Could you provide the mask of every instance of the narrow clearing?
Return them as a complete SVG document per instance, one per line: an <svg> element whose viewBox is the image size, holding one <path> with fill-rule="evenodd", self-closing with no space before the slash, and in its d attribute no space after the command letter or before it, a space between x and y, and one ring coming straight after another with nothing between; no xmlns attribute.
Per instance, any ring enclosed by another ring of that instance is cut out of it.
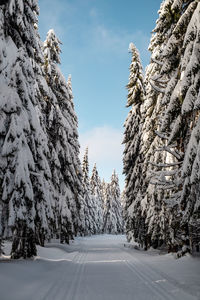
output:
<svg viewBox="0 0 200 300"><path fill-rule="evenodd" d="M145 252L124 247L125 240L125 236L101 235L85 238L78 238L72 245L68 246L56 244L50 244L44 248L38 247L38 256L36 260L32 261L22 261L0 262L0 300L65 300L135 300L187 300L200 299L200 258L185 257L178 260L174 259L172 255L158 255L158 252Z"/></svg>

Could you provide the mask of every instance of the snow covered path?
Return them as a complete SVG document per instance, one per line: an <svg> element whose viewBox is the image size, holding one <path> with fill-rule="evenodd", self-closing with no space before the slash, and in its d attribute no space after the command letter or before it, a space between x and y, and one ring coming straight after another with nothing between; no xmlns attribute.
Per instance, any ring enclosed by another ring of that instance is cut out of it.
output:
<svg viewBox="0 0 200 300"><path fill-rule="evenodd" d="M155 300L195 300L200 299L200 259L188 257L176 260L170 255L159 255L154 252L148 253L124 247L125 237L123 236L102 235L86 238L79 238L70 246L52 244L45 248L38 247L40 257L33 261L24 261L0 262L0 300L30 300L34 299L41 300Z"/></svg>

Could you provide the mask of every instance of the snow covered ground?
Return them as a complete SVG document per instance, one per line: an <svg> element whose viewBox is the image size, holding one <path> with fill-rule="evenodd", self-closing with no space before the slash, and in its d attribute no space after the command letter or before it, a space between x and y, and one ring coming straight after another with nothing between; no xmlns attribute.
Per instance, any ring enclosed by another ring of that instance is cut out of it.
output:
<svg viewBox="0 0 200 300"><path fill-rule="evenodd" d="M0 261L0 299L5 300L103 300L187 300L200 299L200 258L187 256L177 260L171 255L160 255L155 251L151 251L145 252L125 247L125 236L103 235L84 238L78 238L69 246L53 243L44 248L38 247L38 256L35 260L5 261ZM8 243L5 249L9 250L10 245Z"/></svg>

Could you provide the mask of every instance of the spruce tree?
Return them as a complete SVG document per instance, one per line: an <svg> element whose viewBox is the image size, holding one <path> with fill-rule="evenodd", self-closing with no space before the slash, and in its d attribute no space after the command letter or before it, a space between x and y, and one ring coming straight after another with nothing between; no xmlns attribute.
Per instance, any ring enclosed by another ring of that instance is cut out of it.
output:
<svg viewBox="0 0 200 300"><path fill-rule="evenodd" d="M125 129L123 142L125 145L123 161L124 166L125 182L125 192L126 196L125 211L125 219L127 238L130 241L133 237L133 235L138 235L137 231L142 227L138 225L142 218L140 205L141 199L141 195L139 192L141 186L142 174L142 168L141 168L143 159L141 151L141 136L142 132L141 130L143 121L142 112L142 106L144 99L145 94L144 89L144 83L141 63L140 61L139 54L135 46L131 42L129 49L132 55L132 59L130 67L130 71L129 82L127 86L128 94L127 107L131 106L131 109L126 120L124 125Z"/></svg>
<svg viewBox="0 0 200 300"><path fill-rule="evenodd" d="M113 219L115 219L115 226L114 233L123 233L123 229L122 210L121 195L120 191L118 175L116 173L114 169L112 176L111 177L111 183L110 183L112 198L112 211Z"/></svg>
<svg viewBox="0 0 200 300"><path fill-rule="evenodd" d="M39 105L35 87L37 85L33 67L33 61L37 61L40 57L36 25L38 11L37 2L19 1L16 6L15 1L10 1L1 11L1 37L2 41L1 45L4 58L1 62L1 123L1 132L0 153L1 185L3 208L3 235L13 237L12 251L11 254L13 258L24 257L24 258L36 255L35 234L36 199L34 194L33 183L41 179L41 184L45 183L42 179L45 173L50 178L50 172L47 159L48 148L47 147L47 138L44 132L40 126L40 121L38 117L38 109ZM43 185L43 193L46 187Z"/></svg>
<svg viewBox="0 0 200 300"><path fill-rule="evenodd" d="M78 134L77 129L78 124L74 109L72 90L70 81L66 82L58 67L60 60L60 43L53 30L50 30L44 43L43 49L45 62L44 67L47 82L52 92L51 98L46 108L48 134L52 147L51 151L53 155L53 160L51 161L52 173L56 175L55 177L54 186L59 195L59 201L56 208L60 226L61 240L65 240L66 242L75 235L83 231L83 225L80 217L82 197L82 188L81 183L82 173L78 156L79 152Z"/></svg>
<svg viewBox="0 0 200 300"><path fill-rule="evenodd" d="M89 174L89 167L88 152L88 148L86 148L85 153L83 159L82 165L83 179L83 190L84 192L83 201L85 221L85 235L97 234L96 221L96 217L95 219L96 214L94 202L95 200L94 196L91 193L90 181Z"/></svg>
<svg viewBox="0 0 200 300"><path fill-rule="evenodd" d="M197 245L200 238L198 230L199 218L198 191L197 173L198 165L198 120L199 116L198 109L200 81L199 64L199 57L198 52L200 51L199 40L199 17L200 7L196 0L188 2L182 1L175 1L173 7L180 16L168 42L163 56L165 63L161 71L163 75L170 72L166 66L170 63L176 71L172 77L176 79L176 84L174 88L164 99L166 109L162 124L161 130L166 132L168 147L173 147L176 156L175 161L177 165L173 168L175 173L173 177L171 175L171 184L176 186L171 190L171 193L167 200L169 204L174 203L171 221L170 225L173 229L170 245L176 249L184 248L183 253L187 248L190 252L193 246ZM173 51L177 51L176 61L175 65L173 61Z"/></svg>
<svg viewBox="0 0 200 300"><path fill-rule="evenodd" d="M113 172L110 183L105 183L104 186L103 197L104 195L104 203L103 224L103 232L105 233L114 234L118 234L123 232L122 217L122 208L121 204L120 191L118 177L115 171L113 171Z"/></svg>
<svg viewBox="0 0 200 300"><path fill-rule="evenodd" d="M154 148L160 153L160 161L156 160L156 155L150 159L154 168L153 169L150 185L154 185L154 192L152 204L153 212L149 219L149 230L151 230L151 241L156 234L158 240L165 240L170 251L176 251L182 247L189 244L188 238L189 234L188 226L182 222L183 212L182 213L183 205L180 206L180 199L182 199L184 190L188 190L188 186L183 188L183 171L182 173L183 159L187 161L186 151L189 138L191 134L191 128L195 123L195 112L193 115L193 104L197 95L199 87L198 80L198 75L194 70L197 63L194 57L190 60L194 43L189 37L197 35L194 30L195 27L192 20L196 19L197 1L173 1L168 4L168 6L164 6L171 17L171 26L167 36L162 46L162 51L160 58L161 67L157 76L153 78L155 83L152 87L158 90L159 84L162 84L161 97L161 106L159 122L156 127L156 131L158 141ZM194 82L190 81L192 74L196 75Z"/></svg>
<svg viewBox="0 0 200 300"><path fill-rule="evenodd" d="M15 258L36 256L36 242L43 246L46 240L57 234L62 241L68 242L71 237L84 231L84 224L82 220L82 175L79 158L79 149L77 127L78 123L74 110L73 97L70 78L67 83L58 68L60 48L58 40L53 31L50 31L42 52L41 43L37 29L37 16L38 12L37 1L12 1L0 7L0 23L1 52L2 58L0 64L1 73L0 110L0 215L0 239L12 237L13 241L11 257Z"/></svg>
<svg viewBox="0 0 200 300"><path fill-rule="evenodd" d="M195 245L199 239L198 226L199 222L198 207L198 185L196 181L198 177L196 172L198 164L197 154L198 144L198 122L199 74L198 70L199 60L198 56L199 42L198 26L199 18L199 3L195 1L172 1L168 0L161 3L160 15L149 47L152 52L151 62L147 69L145 82L146 96L142 107L144 122L142 128L142 152L144 156L143 167L144 175L140 191L142 195L141 205L145 219L145 225L144 230L147 247L153 246L157 247L162 244L167 244L169 251L177 251L183 247L183 253L190 246ZM144 239L132 232L134 237L142 244Z"/></svg>
<svg viewBox="0 0 200 300"><path fill-rule="evenodd" d="M97 170L96 163L92 171L92 175L90 181L91 194L94 198L95 219L95 221L97 228L97 233L101 233L102 232L103 222L103 200L101 190L101 181Z"/></svg>
<svg viewBox="0 0 200 300"><path fill-rule="evenodd" d="M103 221L103 232L111 234L112 232L112 221L111 210L112 200L110 184L109 183L105 183L104 188L104 204Z"/></svg>
<svg viewBox="0 0 200 300"><path fill-rule="evenodd" d="M0 256L5 253L3 251L3 245L4 247L3 242L3 222L2 217L3 219L2 210L2 203L3 205L1 198L2 195L0 195Z"/></svg>
<svg viewBox="0 0 200 300"><path fill-rule="evenodd" d="M166 84L169 80L168 77L162 77L160 73L163 65L163 53L168 40L176 24L176 19L171 10L172 0L167 0L162 3L159 12L159 18L157 21L150 44L149 49L151 52L151 61L146 71L145 84L146 95L143 107L144 117L144 122L142 130L142 152L144 156L143 171L144 172L142 188L142 205L143 215L145 219L145 224L143 224L142 229L145 234L145 241L143 237L139 237L139 242L143 247L145 242L145 248L152 246L156 247L166 241L166 221L167 215L164 200L164 191L160 189L164 175L160 169L161 165L165 164L167 156L172 163L173 161L169 153L160 150L164 148L163 142L159 133L164 111L164 107L162 102ZM162 135L163 138L165 143L165 135ZM175 84L172 80L171 84Z"/></svg>

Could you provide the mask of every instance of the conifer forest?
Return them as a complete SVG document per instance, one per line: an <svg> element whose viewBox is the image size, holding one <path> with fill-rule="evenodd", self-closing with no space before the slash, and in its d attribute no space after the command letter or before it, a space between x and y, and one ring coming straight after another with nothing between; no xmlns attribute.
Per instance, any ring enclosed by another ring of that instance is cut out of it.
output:
<svg viewBox="0 0 200 300"><path fill-rule="evenodd" d="M97 299L134 300L155 299L200 300L200 262L199 258L200 244L200 0L165 0L161 2L155 27L152 31L149 47L150 61L144 70L137 44L131 39L127 55L130 60L129 78L125 78L127 99L121 110L127 109L127 117L121 127L122 131L124 188L120 187L118 168L113 167L109 182L99 175L98 164L90 165L90 146L86 148L82 159L80 155L80 146L76 99L73 95L73 74L66 78L61 68L62 64L61 53L62 43L53 28L49 30L44 41L40 38L38 17L40 1L34 0L2 0L0 4L0 300L52 299L65 300ZM41 275L40 283L35 279Z"/></svg>

